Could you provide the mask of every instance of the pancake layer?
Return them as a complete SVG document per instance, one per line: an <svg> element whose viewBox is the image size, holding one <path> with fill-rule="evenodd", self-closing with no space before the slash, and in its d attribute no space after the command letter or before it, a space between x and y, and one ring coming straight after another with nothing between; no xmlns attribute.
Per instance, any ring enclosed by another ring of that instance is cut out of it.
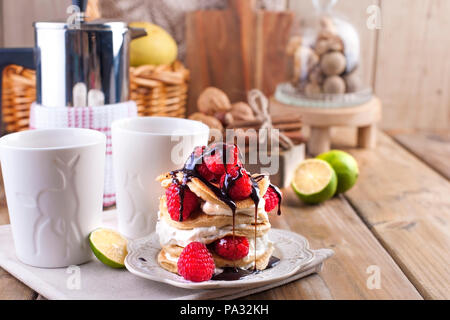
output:
<svg viewBox="0 0 450 320"><path fill-rule="evenodd" d="M192 213L189 218L181 222L172 220L168 212L166 195L161 196L158 216L157 231L162 249L158 255L158 262L164 269L177 274L177 261L185 246L194 241L198 241L208 245L224 237L233 235L247 237L250 244L249 252L247 256L239 260L231 261L217 255L211 247L209 247L215 263L216 268L233 267L248 269L253 268L256 261L256 268L261 271L266 268L274 249L273 244L268 239L267 234L271 226L267 214L264 209L264 196L270 184L269 177L265 176L257 180L260 200L256 213L256 225L255 221L255 205L252 199L248 198L241 201L236 201L236 211L234 217L231 210L226 203L222 201L209 186L197 178L191 176L186 186L200 198L201 204L196 212ZM183 172L177 172L174 177L169 173L161 175L157 178L163 188L168 188L174 178L181 182L183 181L184 176ZM256 260L255 257L255 245L256 247Z"/></svg>

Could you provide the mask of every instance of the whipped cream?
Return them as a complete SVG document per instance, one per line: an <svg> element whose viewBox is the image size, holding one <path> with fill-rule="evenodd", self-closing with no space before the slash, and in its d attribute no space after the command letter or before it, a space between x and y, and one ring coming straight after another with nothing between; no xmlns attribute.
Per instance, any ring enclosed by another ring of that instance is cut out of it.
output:
<svg viewBox="0 0 450 320"><path fill-rule="evenodd" d="M191 242L196 241L204 243L208 243L226 236L232 232L232 227L231 225L220 228L214 226L208 227L199 227L192 229L184 230L173 227L164 221L164 219L159 219L156 225L156 232L159 237L160 243L162 246L171 245L177 245L183 247L187 246ZM256 242L257 256L261 253L257 250L262 250L262 254L265 251L269 242L268 235L256 238ZM248 238L249 244L249 253L253 254L255 247L255 239L252 237ZM235 228L241 228L247 225L236 225Z"/></svg>
<svg viewBox="0 0 450 320"><path fill-rule="evenodd" d="M232 231L232 227L231 225L220 228L215 227L217 226L205 227L198 227L193 229L185 230L175 228L171 226L162 219L159 219L156 225L156 232L159 237L160 243L162 246L175 244L183 247L187 246L191 242L196 241L204 243L211 242L217 239L224 237ZM236 228L241 228L246 225L236 225Z"/></svg>
<svg viewBox="0 0 450 320"><path fill-rule="evenodd" d="M257 257L264 254L270 244L272 244L267 234L265 234L265 235L261 237L257 237L255 243L255 238L248 238L249 246L249 251L248 256L244 258L249 261L250 261L249 264L244 266L244 269L248 269L254 265L255 247L256 244L256 255ZM164 252L165 256L169 261L175 262L179 261L177 257L173 256L166 252Z"/></svg>
<svg viewBox="0 0 450 320"><path fill-rule="evenodd" d="M255 242L255 238L253 237L247 238L249 243L249 250L248 257L251 257L252 260L254 260L255 252L255 245L256 247L256 255L257 257L264 254L266 251L268 246L273 243L269 240L268 234L266 234L260 237L256 237L256 244Z"/></svg>
<svg viewBox="0 0 450 320"><path fill-rule="evenodd" d="M232 210L228 206L224 206L219 204L213 203L206 201L201 206L204 213L208 215L219 215L232 216ZM250 216L254 216L255 212L255 205L250 206L252 207L237 209L235 214L242 214ZM267 214L264 209L265 205L265 201L262 197L259 202L257 212L258 210L258 215L265 215L267 218Z"/></svg>

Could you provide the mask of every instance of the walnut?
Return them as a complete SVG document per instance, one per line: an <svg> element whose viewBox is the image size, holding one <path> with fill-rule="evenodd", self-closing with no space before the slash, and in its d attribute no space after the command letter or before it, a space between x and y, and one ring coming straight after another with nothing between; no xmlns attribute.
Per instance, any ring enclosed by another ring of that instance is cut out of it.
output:
<svg viewBox="0 0 450 320"><path fill-rule="evenodd" d="M331 52L324 54L321 59L320 64L322 71L322 72L328 76L338 75L345 71L346 65L346 59L344 55L342 53L338 52Z"/></svg>
<svg viewBox="0 0 450 320"><path fill-rule="evenodd" d="M361 80L359 76L357 75L355 71L345 76L344 79L346 83L347 92L354 92L358 91L361 86Z"/></svg>
<svg viewBox="0 0 450 320"><path fill-rule="evenodd" d="M324 39L322 39L317 41L314 48L316 53L319 55L321 55L329 51L329 49L328 40Z"/></svg>
<svg viewBox="0 0 450 320"><path fill-rule="evenodd" d="M232 115L234 120L241 120L248 121L255 120L255 116L252 109L251 108L247 103L243 102L237 102L233 104L232 105L231 115Z"/></svg>
<svg viewBox="0 0 450 320"><path fill-rule="evenodd" d="M231 112L219 112L214 115L214 117L218 119L222 124L225 127L231 124L234 120L234 118Z"/></svg>
<svg viewBox="0 0 450 320"><path fill-rule="evenodd" d="M301 46L297 48L294 57L294 62L293 77L292 81L295 82L304 80L307 76L308 72L313 68L319 63L319 58L317 54L310 48L305 46Z"/></svg>
<svg viewBox="0 0 450 320"><path fill-rule="evenodd" d="M317 95L321 93L321 89L320 85L319 85L315 83L308 83L305 88L305 94L308 96L313 96Z"/></svg>
<svg viewBox="0 0 450 320"><path fill-rule="evenodd" d="M201 122L205 124L211 129L215 129L222 130L224 129L222 123L216 118L212 116L206 115L202 113L198 112L191 114L188 118L192 120L196 120Z"/></svg>
<svg viewBox="0 0 450 320"><path fill-rule="evenodd" d="M323 89L324 93L331 94L341 94L345 93L346 89L346 85L344 79L338 76L330 76L332 77L327 77L323 85Z"/></svg>
<svg viewBox="0 0 450 320"><path fill-rule="evenodd" d="M319 55L322 55L328 52L333 51L343 51L343 43L340 37L336 36L326 39L321 39L317 41L314 48L316 53Z"/></svg>
<svg viewBox="0 0 450 320"><path fill-rule="evenodd" d="M227 95L221 90L217 88L213 87L208 87L202 92L198 98L197 103L197 107L199 111L207 115L213 115L219 112L226 112L231 110L231 104Z"/></svg>
<svg viewBox="0 0 450 320"><path fill-rule="evenodd" d="M323 82L325 77L322 72L320 68L321 67L314 67L310 72L308 76L309 81L312 83L321 85Z"/></svg>
<svg viewBox="0 0 450 320"><path fill-rule="evenodd" d="M342 39L338 36L334 36L336 37L332 37L329 41L329 44L330 50L335 51L339 51L343 52L344 48L344 45Z"/></svg>

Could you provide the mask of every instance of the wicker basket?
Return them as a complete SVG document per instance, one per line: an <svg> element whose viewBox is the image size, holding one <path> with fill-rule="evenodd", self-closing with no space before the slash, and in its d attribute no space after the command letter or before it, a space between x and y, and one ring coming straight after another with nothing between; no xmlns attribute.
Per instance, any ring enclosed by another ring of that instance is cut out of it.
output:
<svg viewBox="0 0 450 320"><path fill-rule="evenodd" d="M160 66L146 65L134 68L130 67L130 99L136 102L138 109L138 114L144 116L158 116L185 117L188 87L189 72L180 61L176 61L171 66L165 65Z"/></svg>
<svg viewBox="0 0 450 320"><path fill-rule="evenodd" d="M8 65L3 72L2 99L2 115L5 126L5 130L8 132L22 131L28 129L29 123L30 105L36 99L35 78L35 71L31 70L15 65Z"/></svg>
<svg viewBox="0 0 450 320"><path fill-rule="evenodd" d="M135 101L138 107L138 114L141 116L158 116L185 117L189 75L189 71L185 68L181 62L177 61L170 65L154 66L150 65L146 65L134 68L130 67L130 99ZM10 65L5 68L3 74L2 111L6 132L14 132L28 129L29 125L29 111L31 103L36 100L35 77L35 71L31 70L15 65Z"/></svg>

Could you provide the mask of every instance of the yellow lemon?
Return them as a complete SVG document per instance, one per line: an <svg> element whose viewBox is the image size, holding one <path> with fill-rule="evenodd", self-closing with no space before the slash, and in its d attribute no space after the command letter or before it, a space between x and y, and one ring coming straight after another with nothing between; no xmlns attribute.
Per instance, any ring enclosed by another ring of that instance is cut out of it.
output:
<svg viewBox="0 0 450 320"><path fill-rule="evenodd" d="M132 22L128 26L138 28L144 28L148 32L146 36L132 40L130 46L130 62L131 66L137 66L150 64L151 65L170 64L176 60L178 50L176 42L169 33L159 26L146 22Z"/></svg>

